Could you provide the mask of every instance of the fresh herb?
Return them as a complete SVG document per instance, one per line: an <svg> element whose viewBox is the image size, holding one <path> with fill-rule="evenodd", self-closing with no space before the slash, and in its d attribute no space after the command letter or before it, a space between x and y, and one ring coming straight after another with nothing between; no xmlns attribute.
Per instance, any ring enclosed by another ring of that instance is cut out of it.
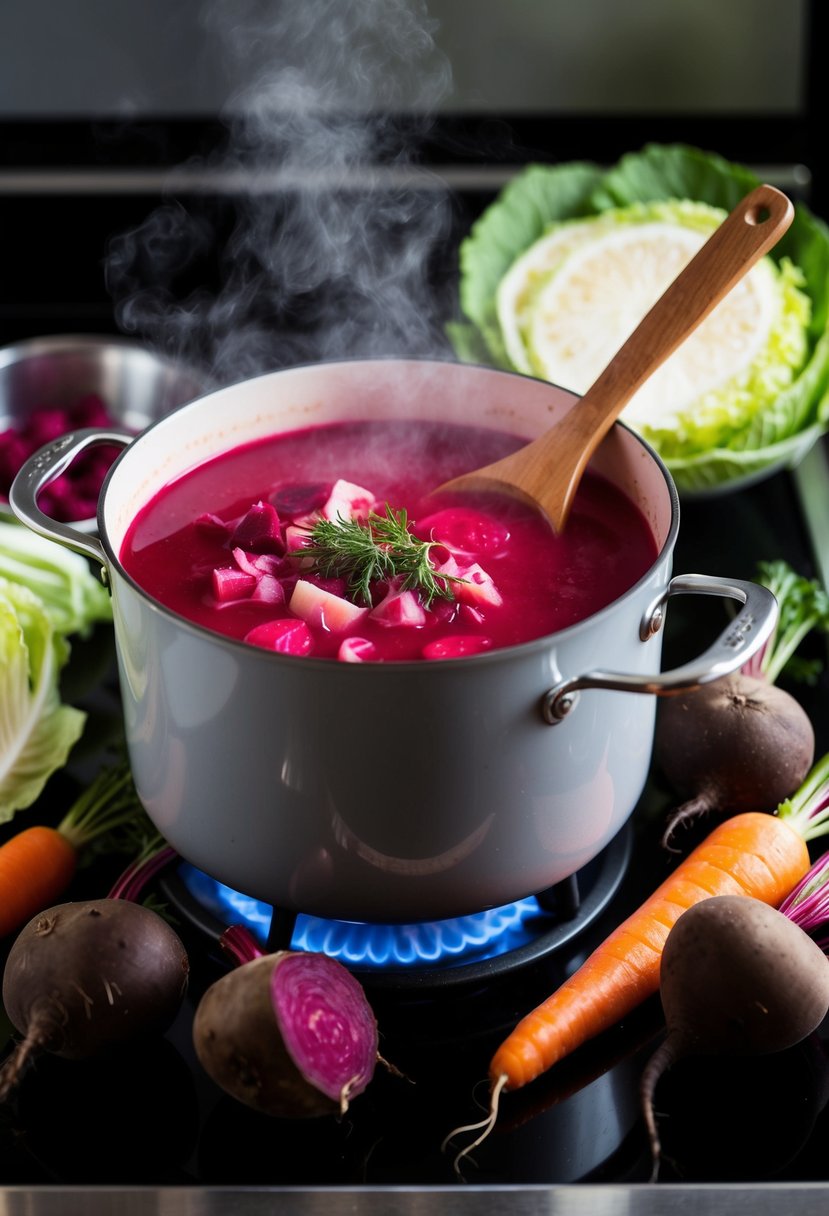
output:
<svg viewBox="0 0 829 1216"><path fill-rule="evenodd" d="M422 540L410 532L406 509L396 511L386 502L384 515L371 510L365 521L347 520L340 516L334 521L320 519L311 531L311 544L302 549L302 556L313 560L313 572L325 577L344 577L354 602L371 603L371 584L399 579L401 590L417 590L427 610L436 597L450 600L454 599L450 583L463 580L451 575L436 573L429 554L440 542Z"/></svg>
<svg viewBox="0 0 829 1216"><path fill-rule="evenodd" d="M783 671L791 678L806 683L813 683L823 667L821 659L806 659L794 653L810 631L829 632L829 596L819 582L798 574L783 560L758 563L758 581L764 584L778 598L779 616L774 635L759 657L760 669L759 674L770 683L774 683Z"/></svg>

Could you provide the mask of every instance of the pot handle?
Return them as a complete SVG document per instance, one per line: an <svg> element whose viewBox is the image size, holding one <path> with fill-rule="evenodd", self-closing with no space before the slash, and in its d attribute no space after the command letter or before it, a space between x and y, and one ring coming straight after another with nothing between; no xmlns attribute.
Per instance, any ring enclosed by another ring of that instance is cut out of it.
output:
<svg viewBox="0 0 829 1216"><path fill-rule="evenodd" d="M577 703L579 690L600 689L663 695L672 695L692 690L736 671L763 646L774 630L778 615L777 601L772 592L760 584L736 579L725 579L695 574L673 577L665 592L647 610L640 625L640 637L643 642L660 630L664 622L666 602L676 594L714 595L739 601L744 606L713 644L697 659L670 671L655 675L626 674L596 670L563 681L547 692L542 699L542 715L547 723L553 725L564 719Z"/></svg>
<svg viewBox="0 0 829 1216"><path fill-rule="evenodd" d="M90 447L104 444L126 446L136 437L133 433L118 429L89 428L66 433L37 451L23 464L14 479L9 491L9 505L17 519L39 535L59 543L99 563L103 582L107 581L106 553L96 534L83 532L84 523L71 525L51 519L37 506L37 497L41 490L64 471L81 452Z"/></svg>

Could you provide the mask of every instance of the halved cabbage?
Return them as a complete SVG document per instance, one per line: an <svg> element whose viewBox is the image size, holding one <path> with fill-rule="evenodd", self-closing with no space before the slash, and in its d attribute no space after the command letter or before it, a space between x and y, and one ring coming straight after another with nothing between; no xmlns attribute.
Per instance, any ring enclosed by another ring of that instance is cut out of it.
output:
<svg viewBox="0 0 829 1216"><path fill-rule="evenodd" d="M725 210L684 200L611 209L591 219L556 225L517 259L498 287L496 307L506 349L516 368L583 394L654 303L724 219ZM806 357L810 304L800 272L785 258L779 267L767 256L753 268L629 402L622 416L667 458L691 456L725 446L791 383Z"/></svg>

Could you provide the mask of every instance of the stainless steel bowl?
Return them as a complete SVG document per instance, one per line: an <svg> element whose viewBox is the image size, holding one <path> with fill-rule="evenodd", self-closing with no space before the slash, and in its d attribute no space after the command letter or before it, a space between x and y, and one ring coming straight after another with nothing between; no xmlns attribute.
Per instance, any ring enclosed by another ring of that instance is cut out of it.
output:
<svg viewBox="0 0 829 1216"><path fill-rule="evenodd" d="M213 387L207 378L193 368L160 355L131 339L116 336L76 335L38 336L0 348L0 430L23 427L39 410L70 409L86 396L94 395L102 400L113 423L137 434L154 421ZM0 493L0 518L14 518ZM94 528L94 521L78 521Z"/></svg>
<svg viewBox="0 0 829 1216"><path fill-rule="evenodd" d="M89 393L103 398L113 421L137 433L175 407L199 395L209 387L208 380L193 369L159 355L131 339L107 336L57 335L29 339L0 348L0 425L7 426L23 423L36 409L67 407Z"/></svg>

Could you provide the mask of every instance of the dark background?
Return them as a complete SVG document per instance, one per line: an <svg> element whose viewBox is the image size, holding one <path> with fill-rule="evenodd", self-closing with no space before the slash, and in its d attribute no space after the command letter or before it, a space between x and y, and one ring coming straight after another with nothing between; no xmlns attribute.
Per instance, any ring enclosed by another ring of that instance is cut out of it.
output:
<svg viewBox="0 0 829 1216"><path fill-rule="evenodd" d="M303 161L303 134L282 137L291 121L282 94L251 141L250 113L271 81L307 71L305 103L320 109L332 140L334 169L348 169L347 194L357 210L369 195L433 192L445 211L426 249L430 294L421 308L434 311L427 338L414 339L403 324L377 338L385 354L438 344L443 320L456 312L457 245L481 210L523 164L583 159L607 164L649 142L686 142L751 165L825 217L829 212L822 49L829 44L826 5L805 0L781 6L761 0L664 4L642 0L621 7L598 0L569 4L470 5L366 0L297 6L250 1L213 6L185 1L165 16L164 5L16 2L9 8L0 72L0 345L45 333L121 331L211 362L240 316L222 317L220 340L212 301L221 296L228 274L227 243L255 196L257 209L270 208L268 233L277 236L299 192L321 206L342 186L326 179L326 154L312 147ZM401 32L395 9L408 12L433 49L396 90L386 87L382 66L363 91L348 88L349 47L327 60L318 47L349 37L348 21L328 30L324 23L354 12L352 32L362 41L373 9ZM312 288L269 296L253 309L258 327L294 336L259 352L233 374L344 351L297 336L323 296L335 301L338 287L317 277ZM286 29L300 10L320 17L318 38L288 48ZM431 111L427 85L443 63L451 79ZM369 110L352 156L341 158L336 133L348 139ZM160 210L179 227L163 239L147 220ZM124 310L125 299L155 293L152 307ZM176 325L163 324L164 302L179 313ZM389 239L400 241L404 226L396 212ZM427 173L403 187L393 173ZM296 185L297 167L312 169L311 181ZM181 305L196 321L182 334ZM246 275L245 263L232 253L237 279ZM345 83L331 84L333 67L346 71ZM413 95L417 105L390 114ZM378 168L391 175L390 181L370 177ZM113 248L122 258L113 274Z"/></svg>

